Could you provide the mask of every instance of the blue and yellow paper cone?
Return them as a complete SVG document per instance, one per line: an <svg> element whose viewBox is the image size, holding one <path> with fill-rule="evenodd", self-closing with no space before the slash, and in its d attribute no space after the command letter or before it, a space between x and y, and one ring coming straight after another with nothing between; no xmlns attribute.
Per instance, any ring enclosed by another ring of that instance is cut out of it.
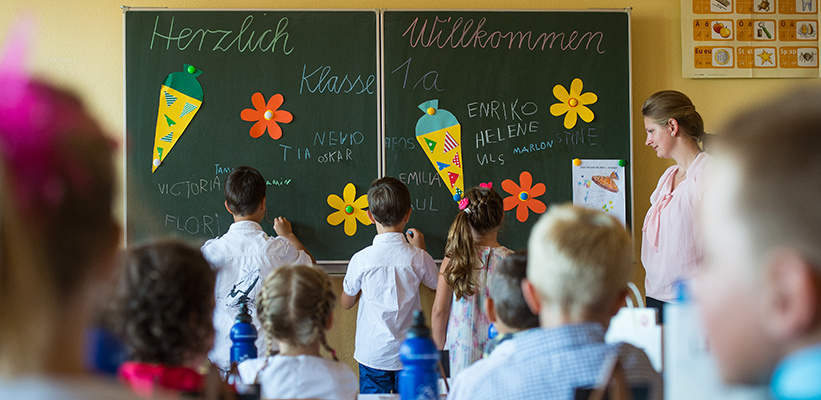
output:
<svg viewBox="0 0 821 400"><path fill-rule="evenodd" d="M464 187L461 146L461 125L453 114L443 109L438 109L438 100L430 100L419 105L420 109L425 113L418 121L415 129L416 137L422 148L457 202L464 191Z"/></svg>
<svg viewBox="0 0 821 400"><path fill-rule="evenodd" d="M170 73L164 81L159 94L159 102L158 113L153 150L152 165L152 173L158 168L179 139L201 106L203 98L203 89L196 78L203 72L191 65L185 64L183 71Z"/></svg>

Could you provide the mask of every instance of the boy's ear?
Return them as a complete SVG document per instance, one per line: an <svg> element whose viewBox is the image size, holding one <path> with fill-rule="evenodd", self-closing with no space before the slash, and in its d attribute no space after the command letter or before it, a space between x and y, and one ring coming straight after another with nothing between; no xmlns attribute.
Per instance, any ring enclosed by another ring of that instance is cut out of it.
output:
<svg viewBox="0 0 821 400"><path fill-rule="evenodd" d="M373 224L377 224L377 222L372 215L370 210L367 210L367 213L368 217Z"/></svg>
<svg viewBox="0 0 821 400"><path fill-rule="evenodd" d="M626 307L626 300L627 296L631 293L629 288L625 287L624 289L620 291L612 301L607 317L611 318L617 314L622 307Z"/></svg>
<svg viewBox="0 0 821 400"><path fill-rule="evenodd" d="M232 215L234 215L234 213L233 213L228 205L227 199L224 203L226 210Z"/></svg>
<svg viewBox="0 0 821 400"><path fill-rule="evenodd" d="M496 323L498 319L495 308L495 304L491 297L486 297L484 303L485 310L489 321L492 323Z"/></svg>
<svg viewBox="0 0 821 400"><path fill-rule="evenodd" d="M406 225L409 221L410 216L412 211L412 209L408 209L408 210L404 218L404 222Z"/></svg>
<svg viewBox="0 0 821 400"><path fill-rule="evenodd" d="M541 301L538 293L536 289L528 279L524 278L521 283L523 294L525 300L532 313L539 316L542 308Z"/></svg>
<svg viewBox="0 0 821 400"><path fill-rule="evenodd" d="M817 333L821 319L819 304L821 293L821 284L813 266L797 252L790 250L778 251L769 258L765 274L761 279L765 280L765 315L763 319L768 333L778 341L789 341L800 340Z"/></svg>

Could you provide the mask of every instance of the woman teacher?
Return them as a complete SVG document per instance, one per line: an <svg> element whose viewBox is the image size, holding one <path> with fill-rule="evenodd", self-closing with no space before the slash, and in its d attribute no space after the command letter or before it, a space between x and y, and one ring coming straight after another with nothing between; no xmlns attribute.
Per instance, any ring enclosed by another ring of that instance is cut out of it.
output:
<svg viewBox="0 0 821 400"><path fill-rule="evenodd" d="M647 306L657 308L659 312L659 322L663 323L663 305L678 298L676 282L691 280L702 266L702 251L701 238L697 225L698 214L705 185L705 169L711 157L702 151L699 145L705 135L702 119L689 98L681 92L668 90L655 93L644 102L642 108L647 136L645 144L653 149L659 158L672 159L677 163L668 168L661 177L650 199L651 205L644 220L641 259L646 271L645 288Z"/></svg>

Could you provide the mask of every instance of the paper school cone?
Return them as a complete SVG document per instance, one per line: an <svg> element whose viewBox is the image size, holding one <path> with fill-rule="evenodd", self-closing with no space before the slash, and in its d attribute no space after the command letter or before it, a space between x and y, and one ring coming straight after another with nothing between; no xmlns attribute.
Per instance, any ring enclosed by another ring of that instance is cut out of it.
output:
<svg viewBox="0 0 821 400"><path fill-rule="evenodd" d="M455 201L459 201L464 190L461 144L461 125L453 114L443 109L438 109L438 100L430 100L419 105L420 109L425 113L418 121L415 129L416 137L432 164L448 187Z"/></svg>
<svg viewBox="0 0 821 400"><path fill-rule="evenodd" d="M202 87L196 78L203 72L191 65L185 64L183 71L170 73L165 79L159 93L159 102L152 161L152 173L159 167L181 136L201 106L203 97Z"/></svg>

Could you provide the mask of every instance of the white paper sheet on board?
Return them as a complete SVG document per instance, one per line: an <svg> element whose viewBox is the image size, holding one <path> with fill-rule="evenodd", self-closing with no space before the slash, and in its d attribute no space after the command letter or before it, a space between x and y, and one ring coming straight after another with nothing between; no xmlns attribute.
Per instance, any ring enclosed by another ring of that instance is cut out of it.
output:
<svg viewBox="0 0 821 400"><path fill-rule="evenodd" d="M573 165L572 171L573 175L573 204L603 211L614 216L626 226L626 204L624 167L619 166L619 160L581 160L580 165Z"/></svg>

